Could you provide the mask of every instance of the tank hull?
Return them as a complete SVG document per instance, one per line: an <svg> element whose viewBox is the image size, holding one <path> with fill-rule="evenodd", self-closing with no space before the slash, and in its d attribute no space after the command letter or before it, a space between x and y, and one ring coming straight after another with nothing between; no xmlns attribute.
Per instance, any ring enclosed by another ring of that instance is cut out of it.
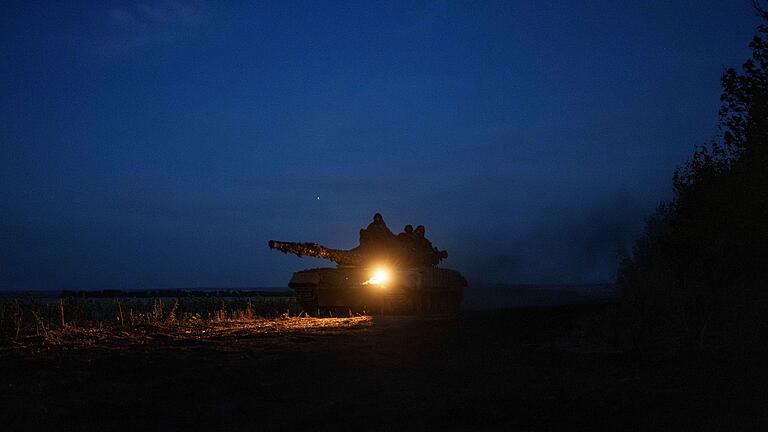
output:
<svg viewBox="0 0 768 432"><path fill-rule="evenodd" d="M462 275L452 269L430 268L403 269L391 270L389 280L384 284L367 283L371 277L374 269L346 268L319 268L295 272L288 286L297 292L297 298L304 311L312 315L360 313L387 314L415 314L436 315L453 314L459 311L463 297L463 290L467 284Z"/></svg>

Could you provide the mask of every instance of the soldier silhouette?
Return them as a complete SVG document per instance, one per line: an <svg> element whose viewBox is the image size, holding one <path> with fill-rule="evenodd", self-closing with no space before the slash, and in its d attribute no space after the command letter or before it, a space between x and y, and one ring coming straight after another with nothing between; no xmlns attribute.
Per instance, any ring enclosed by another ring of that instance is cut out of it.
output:
<svg viewBox="0 0 768 432"><path fill-rule="evenodd" d="M415 230L415 233L418 238L425 238L425 227L422 225L418 225Z"/></svg>
<svg viewBox="0 0 768 432"><path fill-rule="evenodd" d="M425 235L425 227L422 225L418 225L414 231L414 247L418 256L420 257L419 264L424 265L435 265L439 263L441 259L447 258L447 253L444 251L440 251L432 245L431 241L428 240Z"/></svg>
<svg viewBox="0 0 768 432"><path fill-rule="evenodd" d="M376 213L373 217L373 221L369 224L367 228L360 230L359 237L360 246L366 247L370 246L385 247L385 248L391 246L396 237L389 229L384 221L382 216L380 213Z"/></svg>

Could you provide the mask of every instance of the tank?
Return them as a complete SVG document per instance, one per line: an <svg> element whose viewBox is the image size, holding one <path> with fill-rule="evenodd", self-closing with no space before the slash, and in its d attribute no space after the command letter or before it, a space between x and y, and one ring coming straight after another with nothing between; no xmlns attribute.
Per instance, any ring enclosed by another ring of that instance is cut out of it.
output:
<svg viewBox="0 0 768 432"><path fill-rule="evenodd" d="M458 271L438 267L439 263L448 256L447 252L437 249L426 239L424 227L419 225L415 230L408 224L402 233L395 235L386 226L381 215L377 213L366 229L360 229L360 246L350 250L328 248L316 243L299 243L270 240L268 244L270 248L300 256L308 256L330 260L336 263L336 267L307 269L294 273L288 285L296 292L298 301L306 313L312 315L362 313L385 314L415 314L436 315L453 314L459 311L467 281Z"/></svg>

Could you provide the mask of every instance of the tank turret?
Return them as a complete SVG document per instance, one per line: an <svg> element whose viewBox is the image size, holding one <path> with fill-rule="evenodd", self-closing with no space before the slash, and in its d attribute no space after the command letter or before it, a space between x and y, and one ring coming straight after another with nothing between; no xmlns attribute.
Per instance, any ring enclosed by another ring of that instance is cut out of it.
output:
<svg viewBox="0 0 768 432"><path fill-rule="evenodd" d="M291 253L300 257L309 256L334 261L340 267L356 267L385 264L401 268L433 267L448 257L448 252L435 248L425 236L424 226L420 226L414 231L410 225L406 226L403 232L397 235L393 234L386 225L381 215L377 213L374 217L373 222L366 228L360 230L359 237L359 246L350 250L345 250L329 248L316 243L307 242L303 243L270 240L268 244L270 248L279 250L284 253Z"/></svg>

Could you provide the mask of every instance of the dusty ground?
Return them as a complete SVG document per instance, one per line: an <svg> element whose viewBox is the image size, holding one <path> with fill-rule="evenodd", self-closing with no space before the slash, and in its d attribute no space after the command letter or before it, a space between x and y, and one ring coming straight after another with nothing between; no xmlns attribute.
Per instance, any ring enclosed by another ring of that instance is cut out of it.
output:
<svg viewBox="0 0 768 432"><path fill-rule="evenodd" d="M53 342L30 340L24 345L0 349L0 420L3 430L210 430L411 430L584 430L607 429L652 430L669 429L756 430L767 423L766 373L758 357L692 359L647 354L596 343L579 329L582 322L601 313L601 305L465 313L457 319L402 317L364 317L331 320L283 319L179 329L148 328L122 333L106 330L65 334Z"/></svg>

